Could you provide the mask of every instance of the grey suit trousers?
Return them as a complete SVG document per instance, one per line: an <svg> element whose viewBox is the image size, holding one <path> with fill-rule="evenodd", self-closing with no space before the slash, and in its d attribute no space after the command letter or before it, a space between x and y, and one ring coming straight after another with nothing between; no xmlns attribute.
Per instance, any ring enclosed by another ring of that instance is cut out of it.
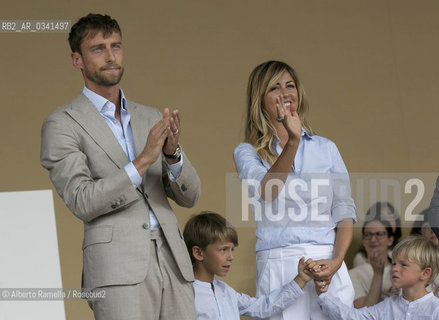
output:
<svg viewBox="0 0 439 320"><path fill-rule="evenodd" d="M183 279L177 267L161 230L151 230L150 256L149 260L148 272L144 281L138 284L132 285L111 286L94 289L94 291L104 290L104 298L88 302L93 310L96 320L196 320L196 313L194 303L194 293L192 284Z"/></svg>

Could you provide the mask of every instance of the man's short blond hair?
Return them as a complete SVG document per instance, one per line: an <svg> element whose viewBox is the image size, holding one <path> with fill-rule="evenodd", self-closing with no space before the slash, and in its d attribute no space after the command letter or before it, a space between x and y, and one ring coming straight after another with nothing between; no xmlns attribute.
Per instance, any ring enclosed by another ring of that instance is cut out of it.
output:
<svg viewBox="0 0 439 320"><path fill-rule="evenodd" d="M439 247L434 244L431 240L423 236L415 235L406 238L397 244L393 250L392 255L394 261L398 255L402 253L405 257L407 259L412 262L417 264L423 270L428 267L432 269L432 273L430 278L427 283L427 285L433 282L438 274L439 270Z"/></svg>

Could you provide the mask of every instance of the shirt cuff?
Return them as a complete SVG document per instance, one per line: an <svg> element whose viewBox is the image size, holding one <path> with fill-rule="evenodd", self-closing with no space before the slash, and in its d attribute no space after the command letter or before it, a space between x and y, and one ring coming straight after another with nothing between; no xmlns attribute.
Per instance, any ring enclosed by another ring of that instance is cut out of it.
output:
<svg viewBox="0 0 439 320"><path fill-rule="evenodd" d="M346 203L344 204L338 204L337 206L333 206L332 209L332 215L335 223L337 224L342 221L348 219L352 219L354 224L357 222L355 205L352 203Z"/></svg>
<svg viewBox="0 0 439 320"><path fill-rule="evenodd" d="M136 168L132 162L129 162L124 168L131 181L131 182L135 187L139 187L141 185L142 181L142 179L139 173Z"/></svg>
<svg viewBox="0 0 439 320"><path fill-rule="evenodd" d="M174 164L168 164L165 160L166 165L170 172L169 173L169 177L171 181L175 181L180 175L182 169L183 161L183 155L181 155L179 162L178 162Z"/></svg>
<svg viewBox="0 0 439 320"><path fill-rule="evenodd" d="M326 297L328 294L329 293L325 292L317 296L317 299L318 303L320 306L321 307L326 304Z"/></svg>
<svg viewBox="0 0 439 320"><path fill-rule="evenodd" d="M290 283L291 288L300 296L304 294L304 292L302 288L300 288L300 287L293 279Z"/></svg>

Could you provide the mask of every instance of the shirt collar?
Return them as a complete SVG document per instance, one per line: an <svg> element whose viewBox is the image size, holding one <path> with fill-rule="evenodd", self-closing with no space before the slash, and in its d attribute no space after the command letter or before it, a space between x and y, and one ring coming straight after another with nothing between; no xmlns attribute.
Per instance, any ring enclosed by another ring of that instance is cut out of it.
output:
<svg viewBox="0 0 439 320"><path fill-rule="evenodd" d="M100 113L102 113L102 109L106 104L111 102L109 100L103 97L84 86L82 93L91 101L98 111ZM126 99L125 97L122 89L120 89L121 97L121 102L122 110L126 110Z"/></svg>
<svg viewBox="0 0 439 320"><path fill-rule="evenodd" d="M410 302L403 298L403 296L400 296L403 302L406 304L416 305L425 301L433 297L433 292L429 292L429 293L418 299Z"/></svg>
<svg viewBox="0 0 439 320"><path fill-rule="evenodd" d="M197 279L194 281L195 283L196 284L203 287L210 288L212 287L212 283L198 280Z"/></svg>
<svg viewBox="0 0 439 320"><path fill-rule="evenodd" d="M310 135L303 127L302 129L302 137L306 137L310 139L313 139L312 135Z"/></svg>

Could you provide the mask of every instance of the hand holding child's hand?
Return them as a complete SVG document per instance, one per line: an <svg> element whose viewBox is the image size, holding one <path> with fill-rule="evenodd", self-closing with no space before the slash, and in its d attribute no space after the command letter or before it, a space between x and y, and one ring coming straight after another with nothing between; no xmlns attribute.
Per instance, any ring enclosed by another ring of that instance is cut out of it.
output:
<svg viewBox="0 0 439 320"><path fill-rule="evenodd" d="M321 272L326 270L329 267L326 265L320 265L315 261L311 259L309 259L305 262L306 266L307 274L314 279L319 278L318 276Z"/></svg>
<svg viewBox="0 0 439 320"><path fill-rule="evenodd" d="M303 257L299 260L298 267L298 273L294 280L302 289L308 281L314 279L316 288L317 294L324 292L326 292L331 279L332 278L320 278L316 279L315 275L316 275L326 270L329 267L326 265L321 265L311 259L307 259L305 263L305 257Z"/></svg>
<svg viewBox="0 0 439 320"><path fill-rule="evenodd" d="M316 292L319 296L322 293L327 291L328 289L329 284L331 280L331 276L327 278L317 277L322 271L324 271L329 267L326 265L322 265L317 262L318 261L313 261L312 259L308 259L305 264L306 264L307 268L307 273L309 276L314 278L314 281Z"/></svg>
<svg viewBox="0 0 439 320"><path fill-rule="evenodd" d="M334 259L325 259L321 260L313 261L312 266L308 265L308 269L311 271L313 279L322 280L327 279L331 279L333 275L337 272L341 265L341 261Z"/></svg>

